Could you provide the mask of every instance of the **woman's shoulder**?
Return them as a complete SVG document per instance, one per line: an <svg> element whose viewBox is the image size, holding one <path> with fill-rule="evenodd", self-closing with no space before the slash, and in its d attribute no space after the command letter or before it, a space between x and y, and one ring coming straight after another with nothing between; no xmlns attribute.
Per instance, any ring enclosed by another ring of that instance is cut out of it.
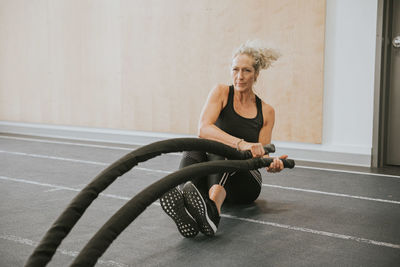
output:
<svg viewBox="0 0 400 267"><path fill-rule="evenodd" d="M261 99L262 107L262 111L264 119L264 122L268 121L268 120L276 118L275 117L275 109L269 104L268 104L262 100Z"/></svg>
<svg viewBox="0 0 400 267"><path fill-rule="evenodd" d="M224 84L217 84L217 86L216 84L212 90L214 92L221 96L226 95L228 95L229 91L229 87L231 86Z"/></svg>
<svg viewBox="0 0 400 267"><path fill-rule="evenodd" d="M223 84L218 84L214 86L215 87L211 90L211 94L214 99L217 99L222 102L222 107L225 107L228 101L229 91L229 85Z"/></svg>

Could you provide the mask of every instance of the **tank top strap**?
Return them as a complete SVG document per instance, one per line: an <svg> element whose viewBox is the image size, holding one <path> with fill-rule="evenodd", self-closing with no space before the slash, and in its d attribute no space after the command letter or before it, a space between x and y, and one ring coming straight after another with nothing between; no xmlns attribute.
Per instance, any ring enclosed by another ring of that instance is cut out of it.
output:
<svg viewBox="0 0 400 267"><path fill-rule="evenodd" d="M234 89L234 86L232 85L230 85L229 88L228 100L227 105L233 106Z"/></svg>
<svg viewBox="0 0 400 267"><path fill-rule="evenodd" d="M256 102L257 114L255 118L247 118L243 117L236 113L233 106L234 98L234 86L230 84L228 98L226 106L222 109L215 123L216 126L227 133L233 136L244 139L248 142L258 142L259 138L259 134L263 124L262 103L261 99L256 96Z"/></svg>
<svg viewBox="0 0 400 267"><path fill-rule="evenodd" d="M262 103L260 98L256 95L256 102L257 112L261 112L262 114Z"/></svg>
<svg viewBox="0 0 400 267"><path fill-rule="evenodd" d="M233 106L234 90L234 86L232 85L229 86L229 91L227 104L226 107L230 108L233 112L234 110ZM262 102L260 98L256 95L256 102L257 114L257 118L260 114L262 117Z"/></svg>
<svg viewBox="0 0 400 267"><path fill-rule="evenodd" d="M256 119L260 124L260 129L261 129L264 123L264 119L262 109L262 102L260 98L256 95L256 101L257 111L257 115Z"/></svg>

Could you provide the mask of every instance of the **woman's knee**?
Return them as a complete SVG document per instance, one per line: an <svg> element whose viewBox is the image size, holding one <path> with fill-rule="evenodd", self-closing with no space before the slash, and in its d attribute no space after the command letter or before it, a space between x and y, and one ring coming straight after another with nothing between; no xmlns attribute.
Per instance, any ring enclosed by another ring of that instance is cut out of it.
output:
<svg viewBox="0 0 400 267"><path fill-rule="evenodd" d="M227 201L237 204L249 204L255 201L259 197L261 190L261 186L260 182L256 179L249 173L238 172L227 180L225 187L227 192Z"/></svg>
<svg viewBox="0 0 400 267"><path fill-rule="evenodd" d="M180 164L180 168L182 168L190 165L207 161L207 156L205 152L199 151L184 151L182 157Z"/></svg>

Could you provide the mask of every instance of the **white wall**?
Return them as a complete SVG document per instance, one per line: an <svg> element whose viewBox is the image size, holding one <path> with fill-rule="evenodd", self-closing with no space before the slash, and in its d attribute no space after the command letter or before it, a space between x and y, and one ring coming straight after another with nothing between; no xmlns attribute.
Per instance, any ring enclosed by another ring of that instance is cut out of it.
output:
<svg viewBox="0 0 400 267"><path fill-rule="evenodd" d="M333 161L342 162L343 158L332 157L323 153L327 151L332 152L338 152L335 157L343 157L343 153L350 153L358 155L349 155L345 162L360 165L370 165L371 150L372 146L374 79L377 9L378 0L327 0L325 48L324 83L323 126L323 141L321 145L313 145L294 143L279 143L280 147L287 148L289 153L295 153L297 158L315 157L316 154L303 156L297 152L289 149L296 148L322 152L318 154L321 161Z"/></svg>
<svg viewBox="0 0 400 267"><path fill-rule="evenodd" d="M327 7L325 65L324 113L323 144L341 147L345 150L352 149L362 153L370 153L372 145L374 77L377 6L377 0L327 0Z"/></svg>

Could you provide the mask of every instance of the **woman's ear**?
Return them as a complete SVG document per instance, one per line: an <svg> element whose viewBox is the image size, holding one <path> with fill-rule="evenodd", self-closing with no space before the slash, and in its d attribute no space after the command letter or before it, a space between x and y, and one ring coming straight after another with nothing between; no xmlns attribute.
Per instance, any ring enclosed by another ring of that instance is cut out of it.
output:
<svg viewBox="0 0 400 267"><path fill-rule="evenodd" d="M255 74L254 81L255 82L256 82L259 74L259 72L258 70Z"/></svg>

